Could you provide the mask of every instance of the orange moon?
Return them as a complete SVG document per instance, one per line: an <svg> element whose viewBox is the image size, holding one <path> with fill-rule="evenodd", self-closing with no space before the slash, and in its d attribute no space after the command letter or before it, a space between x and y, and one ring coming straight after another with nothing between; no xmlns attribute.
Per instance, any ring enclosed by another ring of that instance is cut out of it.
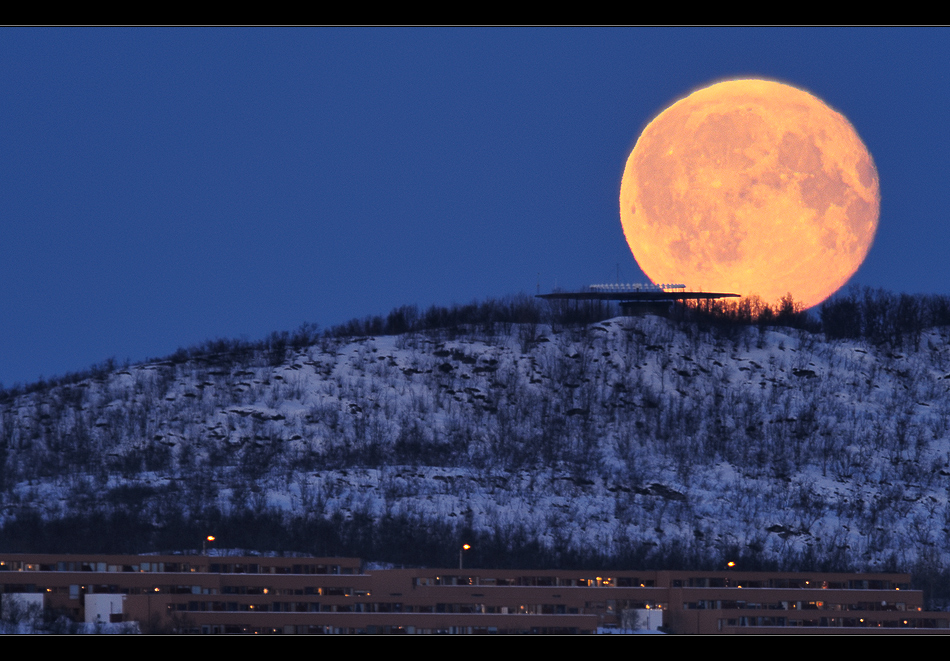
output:
<svg viewBox="0 0 950 661"><path fill-rule="evenodd" d="M877 171L868 150L846 118L809 93L781 83L762 80L737 80L718 83L692 93L663 111L644 129L627 161L621 185L620 210L624 235L641 269L654 282L682 282L690 289L757 295L770 304L789 293L807 308L817 305L841 287L860 266L872 244L878 222L880 201Z"/></svg>

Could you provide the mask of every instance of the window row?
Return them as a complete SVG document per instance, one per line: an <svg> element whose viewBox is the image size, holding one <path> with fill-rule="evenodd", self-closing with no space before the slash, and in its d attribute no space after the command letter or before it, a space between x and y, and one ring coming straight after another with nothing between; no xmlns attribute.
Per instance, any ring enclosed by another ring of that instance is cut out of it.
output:
<svg viewBox="0 0 950 661"><path fill-rule="evenodd" d="M415 586L494 586L517 587L655 587L655 581L651 579L641 579L634 577L593 577L587 578L544 576L526 576L506 578L475 576L446 575L431 577L417 577L412 580Z"/></svg>
<svg viewBox="0 0 950 661"><path fill-rule="evenodd" d="M683 610L796 610L801 611L818 610L841 611L891 611L904 612L907 608L906 604L901 602L859 602L850 604L834 603L823 601L783 601L767 603L732 600L700 600L691 602L683 602Z"/></svg>

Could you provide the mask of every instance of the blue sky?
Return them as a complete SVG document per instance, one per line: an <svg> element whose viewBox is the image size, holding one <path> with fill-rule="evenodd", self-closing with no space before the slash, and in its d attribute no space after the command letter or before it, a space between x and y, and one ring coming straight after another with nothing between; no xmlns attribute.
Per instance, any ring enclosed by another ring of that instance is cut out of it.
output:
<svg viewBox="0 0 950 661"><path fill-rule="evenodd" d="M950 293L950 226L946 221L950 167L950 32L946 29L675 29L468 29L81 29L4 28L0 47L0 383L7 386L78 370L109 357L138 361L218 336L254 339L310 321L325 327L406 304L452 304L490 297L615 279L644 280L623 238L617 200L625 159L647 121L678 98L718 80L748 76L780 80L811 92L848 117L874 156L881 182L881 220L876 242L852 282L897 291Z"/></svg>

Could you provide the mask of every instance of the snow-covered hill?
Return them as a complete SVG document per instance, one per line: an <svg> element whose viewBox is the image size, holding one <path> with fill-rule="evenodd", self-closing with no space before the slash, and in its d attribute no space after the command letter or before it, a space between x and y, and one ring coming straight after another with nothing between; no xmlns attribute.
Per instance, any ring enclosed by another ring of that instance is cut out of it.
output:
<svg viewBox="0 0 950 661"><path fill-rule="evenodd" d="M35 389L0 402L0 516L6 524L37 513L45 521L124 509L160 524L172 515L187 518L213 509L226 516L248 511L284 520L397 520L481 533L501 543L530 540L545 549L613 557L685 557L714 563L737 553L788 568L809 564L854 569L950 567L950 345L946 328L923 332L918 350L895 350L783 328L702 329L693 324L650 316L614 319L577 329L497 323L490 331L436 331L379 337L325 338L280 360L259 352L128 366L73 383Z"/></svg>

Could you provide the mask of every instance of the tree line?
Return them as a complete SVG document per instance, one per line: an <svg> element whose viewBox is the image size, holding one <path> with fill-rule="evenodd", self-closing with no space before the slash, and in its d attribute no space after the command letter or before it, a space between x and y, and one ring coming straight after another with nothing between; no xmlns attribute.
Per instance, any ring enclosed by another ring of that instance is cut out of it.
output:
<svg viewBox="0 0 950 661"><path fill-rule="evenodd" d="M828 339L855 339L862 338L876 344L887 344L898 347L908 343L917 350L923 330L950 325L950 296L937 294L923 295L896 294L882 289L852 288L846 293L824 302L819 311L822 330Z"/></svg>
<svg viewBox="0 0 950 661"><path fill-rule="evenodd" d="M754 295L738 299L708 300L677 306L674 317L683 321L722 327L771 326L795 328L815 333L823 333L827 339L863 339L875 344L899 348L907 345L917 349L923 332L931 328L950 326L950 296L939 294L898 294L882 289L853 287L829 299L816 308L807 311L790 293L771 305Z"/></svg>
<svg viewBox="0 0 950 661"><path fill-rule="evenodd" d="M546 301L521 293L504 297L447 306L433 305L424 309L416 305L401 305L387 314L355 318L322 331L318 324L305 322L295 331L275 331L260 340L218 338L182 348L163 358L148 359L144 362L178 365L193 361L211 366L246 364L260 358L275 366L283 363L290 351L298 351L315 344L322 338L395 335L442 330L486 332L492 335L510 332L514 325L550 324L554 328L584 326L620 315L617 304L603 301ZM773 305L754 295L735 299L709 300L676 304L671 307L670 316L675 320L724 329L752 326L772 326L793 328L826 335L826 339L865 339L873 343L900 347L907 343L918 349L922 332L933 327L950 326L950 296L896 293L880 289L853 287L846 292L827 300L816 309L807 310L789 293ZM0 403L22 395L92 379L100 380L117 369L128 368L129 361L121 363L113 357L82 371L5 388L0 382Z"/></svg>

